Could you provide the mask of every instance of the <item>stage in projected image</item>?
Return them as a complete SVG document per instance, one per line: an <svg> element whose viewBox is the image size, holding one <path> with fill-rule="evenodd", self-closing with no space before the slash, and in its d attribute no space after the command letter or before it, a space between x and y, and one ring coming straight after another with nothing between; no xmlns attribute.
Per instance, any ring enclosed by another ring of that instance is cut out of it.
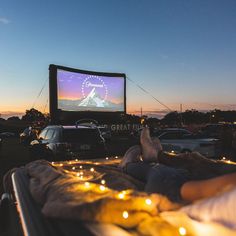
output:
<svg viewBox="0 0 236 236"><path fill-rule="evenodd" d="M90 74L79 72L75 72L58 69L57 72L57 99L58 109L65 111L82 111L115 112L124 112L125 108L124 90L125 88L125 78L121 76L113 76Z"/></svg>

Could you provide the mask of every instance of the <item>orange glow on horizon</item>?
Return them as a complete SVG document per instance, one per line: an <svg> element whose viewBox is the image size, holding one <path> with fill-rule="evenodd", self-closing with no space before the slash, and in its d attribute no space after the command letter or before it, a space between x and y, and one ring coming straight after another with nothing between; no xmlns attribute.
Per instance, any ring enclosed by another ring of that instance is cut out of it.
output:
<svg viewBox="0 0 236 236"><path fill-rule="evenodd" d="M131 114L139 116L141 115L141 107L142 109L142 115L150 115L154 117L156 116L161 118L170 112L170 111L155 102L150 102L144 101L141 99L138 101L127 101L127 105L126 108L127 114ZM18 116L20 117L25 114L26 110L30 110L32 108L31 106L32 101L28 102L28 104L23 103L19 104L14 103L9 101L1 101L0 104L0 113L2 118L7 118L13 116ZM189 110L194 109L200 111L206 112L215 109L211 107L208 107L202 103L196 104L192 103L186 103L182 106L183 110L183 112L189 109ZM49 113L49 104L44 101L45 102L36 103L34 108L38 110L43 113ZM166 105L172 109L172 111L176 111L180 112L180 104L174 103L169 103ZM220 107L224 105L223 104L218 104L220 110L226 110ZM118 101L113 100L114 103L118 103ZM70 98L65 98L68 99L76 99L72 97ZM64 97L60 97L60 99L65 99Z"/></svg>
<svg viewBox="0 0 236 236"><path fill-rule="evenodd" d="M77 97L69 97L59 96L58 99L61 100L72 100L73 101L80 100L83 98ZM122 100L119 101L119 100L113 98L112 97L110 101L113 103L117 104L122 103Z"/></svg>

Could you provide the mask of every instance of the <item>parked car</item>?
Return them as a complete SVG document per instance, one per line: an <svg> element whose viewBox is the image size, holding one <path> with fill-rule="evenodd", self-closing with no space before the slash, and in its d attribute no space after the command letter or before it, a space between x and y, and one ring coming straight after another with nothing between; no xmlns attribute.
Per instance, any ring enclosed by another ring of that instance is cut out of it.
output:
<svg viewBox="0 0 236 236"><path fill-rule="evenodd" d="M160 129L156 128L152 129L151 127L150 132L151 137L158 137L162 134L166 132L167 132L177 131L184 134L190 134L192 133L187 130L182 128L168 128ZM139 129L132 132L131 133L131 137L135 137L134 138L139 140L140 139L140 135L143 128L139 128Z"/></svg>
<svg viewBox="0 0 236 236"><path fill-rule="evenodd" d="M214 138L220 138L220 135L224 127L224 125L222 124L209 124L205 126L200 130L201 134L205 136L205 137Z"/></svg>
<svg viewBox="0 0 236 236"><path fill-rule="evenodd" d="M191 152L195 151L198 152L207 157L217 157L219 154L219 141L218 139L210 138L201 138L200 136L192 134L192 133L187 130L181 129L176 129L167 129L160 135L158 137L160 140L164 150L166 151L178 153Z"/></svg>
<svg viewBox="0 0 236 236"><path fill-rule="evenodd" d="M32 127L28 127L26 128L25 128L23 132L21 132L19 136L20 138L20 143L26 145L28 145L32 140L36 138L34 135L34 133L32 131Z"/></svg>
<svg viewBox="0 0 236 236"><path fill-rule="evenodd" d="M4 138L2 139L7 138L15 137L15 133L11 132L4 132L0 133L0 138Z"/></svg>
<svg viewBox="0 0 236 236"><path fill-rule="evenodd" d="M153 137L157 137L164 132L165 132L165 129L161 129L153 128L155 129L150 129L150 135ZM142 127L136 130L133 130L130 134L131 137L138 140L140 139L140 135L143 128Z"/></svg>
<svg viewBox="0 0 236 236"><path fill-rule="evenodd" d="M32 159L40 158L44 158L50 160L58 159L63 160L82 157L85 158L95 158L105 156L107 152L105 141L96 125L83 125L67 126L56 125L52 126L48 126L42 130L37 139L33 140L30 144L30 151Z"/></svg>
<svg viewBox="0 0 236 236"><path fill-rule="evenodd" d="M109 128L105 127L98 127L100 131L102 136L106 141L110 141L112 137L111 130Z"/></svg>

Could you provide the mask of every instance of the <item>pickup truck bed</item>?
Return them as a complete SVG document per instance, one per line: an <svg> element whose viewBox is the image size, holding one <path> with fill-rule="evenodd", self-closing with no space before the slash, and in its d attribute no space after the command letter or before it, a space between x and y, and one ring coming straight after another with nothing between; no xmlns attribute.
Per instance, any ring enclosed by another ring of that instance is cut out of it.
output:
<svg viewBox="0 0 236 236"><path fill-rule="evenodd" d="M50 236L54 235L61 236L72 236L76 235L87 236L92 236L107 235L106 232L110 232L108 236L117 235L131 235L119 227L114 225L102 224L83 223L78 221L67 220L48 218L44 217L41 212L41 206L35 202L31 195L29 191L29 179L24 169L20 168L14 171L9 177L8 181L11 186L11 193L5 194L1 202L1 227L1 235L20 236Z"/></svg>

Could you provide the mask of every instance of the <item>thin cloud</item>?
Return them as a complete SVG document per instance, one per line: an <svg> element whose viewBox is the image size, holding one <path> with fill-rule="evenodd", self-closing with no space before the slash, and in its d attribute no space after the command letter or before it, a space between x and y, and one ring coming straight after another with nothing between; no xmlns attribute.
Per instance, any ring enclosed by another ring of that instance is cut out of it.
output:
<svg viewBox="0 0 236 236"><path fill-rule="evenodd" d="M10 22L11 21L6 18L2 17L0 17L0 23L5 24L9 24Z"/></svg>

